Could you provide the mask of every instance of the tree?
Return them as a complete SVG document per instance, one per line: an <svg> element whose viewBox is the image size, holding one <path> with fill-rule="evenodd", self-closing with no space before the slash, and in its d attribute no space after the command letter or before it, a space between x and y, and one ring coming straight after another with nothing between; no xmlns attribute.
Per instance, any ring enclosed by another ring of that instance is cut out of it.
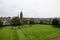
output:
<svg viewBox="0 0 60 40"><path fill-rule="evenodd" d="M34 24L34 22L35 24L34 19L31 18L29 21L29 24Z"/></svg>
<svg viewBox="0 0 60 40"><path fill-rule="evenodd" d="M30 27L32 27L32 26L35 22L34 23L34 19L31 18L29 21Z"/></svg>
<svg viewBox="0 0 60 40"><path fill-rule="evenodd" d="M17 26L21 24L20 21L19 17L14 17L11 21L11 25L13 26Z"/></svg>
<svg viewBox="0 0 60 40"><path fill-rule="evenodd" d="M2 27L3 23L0 18L0 29Z"/></svg>
<svg viewBox="0 0 60 40"><path fill-rule="evenodd" d="M44 24L41 20L40 24Z"/></svg>
<svg viewBox="0 0 60 40"><path fill-rule="evenodd" d="M60 25L60 20L58 20L58 25Z"/></svg>
<svg viewBox="0 0 60 40"><path fill-rule="evenodd" d="M56 18L54 20L53 18L52 25L58 25L58 21Z"/></svg>

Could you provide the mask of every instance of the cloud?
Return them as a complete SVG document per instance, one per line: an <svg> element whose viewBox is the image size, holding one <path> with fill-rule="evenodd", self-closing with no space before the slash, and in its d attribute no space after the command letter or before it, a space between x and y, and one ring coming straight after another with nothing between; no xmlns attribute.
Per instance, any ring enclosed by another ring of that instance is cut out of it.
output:
<svg viewBox="0 0 60 40"><path fill-rule="evenodd" d="M0 16L14 16L20 13L21 9L23 11L24 15L24 17L60 17L60 7L59 3L60 5L60 0L0 0Z"/></svg>

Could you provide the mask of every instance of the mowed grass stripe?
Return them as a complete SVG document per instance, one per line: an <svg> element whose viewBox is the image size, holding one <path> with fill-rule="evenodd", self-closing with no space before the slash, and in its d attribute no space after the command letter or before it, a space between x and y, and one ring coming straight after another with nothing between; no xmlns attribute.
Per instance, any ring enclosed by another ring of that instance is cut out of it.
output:
<svg viewBox="0 0 60 40"><path fill-rule="evenodd" d="M19 29L18 30L19 39L21 40L26 40L24 33Z"/></svg>
<svg viewBox="0 0 60 40"><path fill-rule="evenodd" d="M13 30L13 40L19 40L18 32L17 31L19 30Z"/></svg>
<svg viewBox="0 0 60 40"><path fill-rule="evenodd" d="M50 25L42 25L38 24L36 25L32 25L32 27L26 28L21 29L23 32L27 40L50 40L52 38L60 36L60 28L54 28L54 26Z"/></svg>
<svg viewBox="0 0 60 40"><path fill-rule="evenodd" d="M11 30L11 40L13 40L13 30Z"/></svg>
<svg viewBox="0 0 60 40"><path fill-rule="evenodd" d="M54 26L50 25L45 25L35 24L37 25L32 25L32 27L28 27L28 25L26 28L18 29L14 29L16 30L11 29L11 26L7 26L2 28L0 28L0 40L50 40L52 38L60 36L60 28L54 28ZM24 27L25 27L25 26L24 25Z"/></svg>
<svg viewBox="0 0 60 40"><path fill-rule="evenodd" d="M11 31L10 27L2 27L4 28L0 28L0 40L11 40Z"/></svg>

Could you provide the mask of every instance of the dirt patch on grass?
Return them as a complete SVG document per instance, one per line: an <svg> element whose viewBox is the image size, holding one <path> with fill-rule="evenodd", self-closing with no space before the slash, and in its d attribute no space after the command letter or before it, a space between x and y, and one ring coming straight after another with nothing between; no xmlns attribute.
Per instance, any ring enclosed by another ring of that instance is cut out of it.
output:
<svg viewBox="0 0 60 40"><path fill-rule="evenodd" d="M56 38L52 38L51 40L60 40L60 37L54 37Z"/></svg>

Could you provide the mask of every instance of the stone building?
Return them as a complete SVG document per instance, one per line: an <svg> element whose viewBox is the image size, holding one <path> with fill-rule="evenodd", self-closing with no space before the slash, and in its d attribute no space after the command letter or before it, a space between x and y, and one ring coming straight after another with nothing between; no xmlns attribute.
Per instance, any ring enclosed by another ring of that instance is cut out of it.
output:
<svg viewBox="0 0 60 40"><path fill-rule="evenodd" d="M9 17L0 17L1 21L2 19L3 25L10 25L11 18Z"/></svg>
<svg viewBox="0 0 60 40"><path fill-rule="evenodd" d="M20 18L22 21L23 17L23 14L21 10L20 14Z"/></svg>
<svg viewBox="0 0 60 40"><path fill-rule="evenodd" d="M19 16L21 22L25 22L29 23L29 20L32 19L33 19L35 23L40 23L41 21L46 24L52 24L52 20L55 18L27 18L23 17L23 12L21 10L20 14L20 18ZM10 25L11 19L14 17L0 17L1 21L2 19L3 25ZM56 18L59 19L60 19L60 18Z"/></svg>

